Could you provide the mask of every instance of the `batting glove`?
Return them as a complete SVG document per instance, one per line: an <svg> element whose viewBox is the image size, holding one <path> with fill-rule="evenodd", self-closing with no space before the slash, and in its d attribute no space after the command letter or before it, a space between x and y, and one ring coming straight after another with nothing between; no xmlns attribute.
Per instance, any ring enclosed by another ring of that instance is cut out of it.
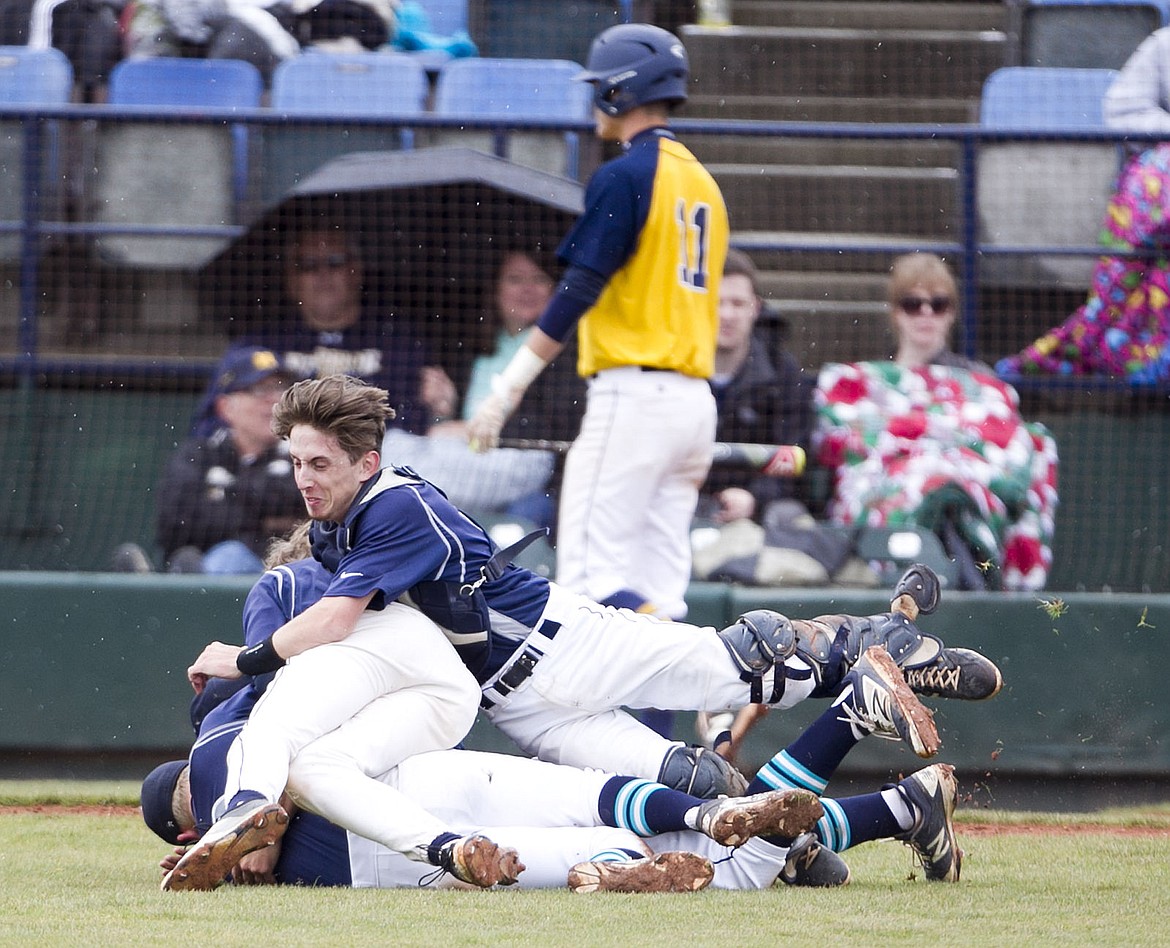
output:
<svg viewBox="0 0 1170 948"><path fill-rule="evenodd" d="M504 425L519 402L522 393L496 384L499 380L498 375L493 381L493 392L484 399L468 424L468 438L471 449L479 454L498 447L500 434Z"/></svg>

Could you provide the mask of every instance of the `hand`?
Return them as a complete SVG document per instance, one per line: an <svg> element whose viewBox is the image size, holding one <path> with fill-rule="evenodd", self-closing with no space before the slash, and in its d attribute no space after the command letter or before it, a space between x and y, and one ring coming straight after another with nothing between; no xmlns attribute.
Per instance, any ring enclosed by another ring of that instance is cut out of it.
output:
<svg viewBox="0 0 1170 948"><path fill-rule="evenodd" d="M720 509L716 512L714 518L717 522L726 523L741 519L749 519L754 515L756 508L755 496L745 489L736 487L725 489L717 494L716 498L720 505Z"/></svg>
<svg viewBox="0 0 1170 948"><path fill-rule="evenodd" d="M160 862L160 867L164 873L169 873L174 869L181 857L187 852L187 846L179 846L165 856Z"/></svg>
<svg viewBox="0 0 1170 948"><path fill-rule="evenodd" d="M187 674L188 679L197 695L202 692L209 678L220 677L231 679L237 679L243 676L236 665L236 660L243 647L217 642L211 642L188 669Z"/></svg>
<svg viewBox="0 0 1170 948"><path fill-rule="evenodd" d="M246 854L232 870L232 881L239 885L276 885L274 870L280 854L281 846L279 841L274 844Z"/></svg>
<svg viewBox="0 0 1170 948"><path fill-rule="evenodd" d="M451 379L440 366L425 366L421 372L421 383L420 398L427 407L435 420L448 420L454 416L457 408L457 390Z"/></svg>
<svg viewBox="0 0 1170 948"><path fill-rule="evenodd" d="M498 447L500 432L519 400L518 395L502 390L498 392L494 391L483 400L467 427L469 445L473 451L480 453Z"/></svg>

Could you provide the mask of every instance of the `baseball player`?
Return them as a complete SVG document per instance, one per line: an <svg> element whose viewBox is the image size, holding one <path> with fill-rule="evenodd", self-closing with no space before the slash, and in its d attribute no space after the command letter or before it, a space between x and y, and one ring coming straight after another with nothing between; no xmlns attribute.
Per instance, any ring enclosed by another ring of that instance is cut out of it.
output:
<svg viewBox="0 0 1170 948"><path fill-rule="evenodd" d="M275 429L289 441L294 470L311 516L314 556L334 574L323 599L251 648L211 643L188 671L197 688L210 676L232 677L275 670L289 657L314 654L313 646L338 640L342 628L302 621L323 603L353 602L421 612L443 628L481 684L486 714L527 753L549 760L645 777L707 797L743 788L742 777L717 755L664 740L620 708L658 706L687 710L736 708L752 700L787 708L814 693L835 698L858 736L879 731L905 739L920 756L933 755L938 734L887 652L863 647L884 642L910 668L942 663L955 669L955 679L939 693L958 697L976 680L999 672L976 652L957 661L937 640L918 631L904 616L834 617L836 626L804 624L802 634L780 614L758 611L720 633L597 604L508 562L514 549L499 551L480 527L446 500L438 489L406 469L377 469L378 426L365 423L385 410L385 392L349 377L329 377L292 386L275 409ZM273 813L288 776L288 763L304 746L304 720L319 720L307 707L318 700L303 657L289 664L240 734L224 797L231 811L208 832L213 845L245 828L237 805L263 798ZM927 612L937 603L937 579L915 573L911 591ZM421 725L410 715L390 717L386 731L410 730ZM395 847L424 856L435 846ZM266 743L253 753L247 750L262 734ZM383 707L400 696L390 694L377 699ZM414 635L404 624L402 643Z"/></svg>
<svg viewBox="0 0 1170 948"><path fill-rule="evenodd" d="M743 799L704 801L649 782L509 756L467 751L434 752L407 759L380 779L468 835L484 832L525 853L526 867L519 884L535 888L569 884L582 890L676 891L702 887L714 877L716 887L755 888L771 885L778 876L791 885L827 885L848 882L848 868L831 853L871 839L895 837L908 843L922 862L928 879L957 882L961 860L951 824L956 788L950 765L931 766L877 793L815 803L832 773L857 740L846 717L832 707L760 771L751 787L762 792ZM232 873L237 882L280 881L307 884L413 886L434 881L436 873L370 842L302 814L295 814L278 850L256 834L239 842L240 852L259 845ZM224 785L226 750L256 700L246 688L209 713L188 760L161 765L143 782L143 819L161 838L176 844L197 836L209 823L212 803ZM589 831L538 832L534 827L604 826L635 836ZM814 834L798 836L820 814ZM645 845L638 839L667 833ZM172 869L178 859L169 856L163 866ZM638 858L657 853L655 861Z"/></svg>
<svg viewBox="0 0 1170 948"><path fill-rule="evenodd" d="M581 80L593 83L596 132L600 140L621 142L622 155L598 168L586 188L584 212L557 250L566 268L552 300L471 421L468 434L473 448L494 447L502 426L529 387L576 327L579 348L578 371L589 383L582 429L566 457L558 520L558 583L602 603L681 620L686 614L685 594L691 571L689 531L700 487L710 468L716 423L716 405L707 381L714 369L718 292L728 241L728 218L721 192L708 172L668 129L669 114L687 98L688 60L682 44L672 33L647 24L623 24L606 29L593 42Z"/></svg>
<svg viewBox="0 0 1170 948"><path fill-rule="evenodd" d="M348 830L382 840L385 809L403 810L393 783L373 781L367 774L371 746L376 748L383 732L398 725L393 716L402 710L389 698L375 701L331 733L310 743L293 759L289 777L289 794L328 815L338 811ZM765 793L762 797L715 804L662 787L665 796L643 779L613 778L612 790L607 780L599 783L606 823L658 831L693 825L726 839L733 821L739 827L748 819L761 833L767 826L809 824L822 812L814 794L800 787ZM270 675L249 679L247 685L212 707L209 688L194 699L200 706L199 736L190 755L192 766L185 779L201 816L196 828L203 832L211 825L212 802L225 791L228 751L269 684ZM308 555L307 525L269 556L279 564L264 574L247 597L244 612L245 641L253 643L311 605L326 589L321 579L330 575ZM164 889L208 888L218 884L233 862L250 847L279 835L282 823L246 827L216 843L213 838L200 844L165 880ZM443 820L415 806L411 815L432 837L449 831ZM552 813L576 823L583 819L570 807L571 794L553 794L565 805ZM392 837L382 848L402 849ZM336 808L338 799L347 799L350 810ZM647 795L654 796L654 806L642 804ZM680 822L692 810L693 823Z"/></svg>

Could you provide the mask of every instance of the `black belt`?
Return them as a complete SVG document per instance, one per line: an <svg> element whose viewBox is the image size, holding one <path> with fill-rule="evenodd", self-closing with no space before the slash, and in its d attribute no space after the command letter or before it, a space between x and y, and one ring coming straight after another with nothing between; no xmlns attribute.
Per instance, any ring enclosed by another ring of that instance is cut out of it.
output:
<svg viewBox="0 0 1170 948"><path fill-rule="evenodd" d="M678 372L675 368L671 368L652 366L639 365L635 366L624 366L626 368L635 368L641 372L670 373ZM589 379L595 379L599 373L595 373L589 376ZM622 368L623 366L614 366L613 368Z"/></svg>
<svg viewBox="0 0 1170 948"><path fill-rule="evenodd" d="M487 690L496 692L497 696L491 696L485 692L481 697L481 708L487 710L496 705L499 699L507 696L531 676L535 667L545 653L531 645L525 645L519 655ZM560 627L559 623L546 620L540 626L539 632L548 638L553 638Z"/></svg>

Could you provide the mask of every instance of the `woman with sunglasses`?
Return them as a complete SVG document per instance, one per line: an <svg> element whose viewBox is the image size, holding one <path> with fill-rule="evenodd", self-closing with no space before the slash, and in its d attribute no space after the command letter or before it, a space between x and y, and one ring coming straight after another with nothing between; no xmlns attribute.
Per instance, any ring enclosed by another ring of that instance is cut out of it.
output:
<svg viewBox="0 0 1170 948"><path fill-rule="evenodd" d="M817 382L814 451L820 465L834 469L834 493L827 510L830 519L841 524L922 527L936 532L960 569L959 588L1041 589L1050 568L1056 502L1056 447L1051 435L1041 426L1025 422L1018 412L1018 395L986 365L951 351L948 338L956 317L954 277L939 256L917 253L898 257L891 270L887 296L896 346L893 360L823 365Z"/></svg>
<svg viewBox="0 0 1170 948"><path fill-rule="evenodd" d="M896 339L895 363L909 369L929 364L943 365L990 373L990 368L982 363L957 354L950 347L950 334L956 318L957 287L951 271L942 259L932 254L912 253L898 257L893 264L887 286L887 296L891 327Z"/></svg>

